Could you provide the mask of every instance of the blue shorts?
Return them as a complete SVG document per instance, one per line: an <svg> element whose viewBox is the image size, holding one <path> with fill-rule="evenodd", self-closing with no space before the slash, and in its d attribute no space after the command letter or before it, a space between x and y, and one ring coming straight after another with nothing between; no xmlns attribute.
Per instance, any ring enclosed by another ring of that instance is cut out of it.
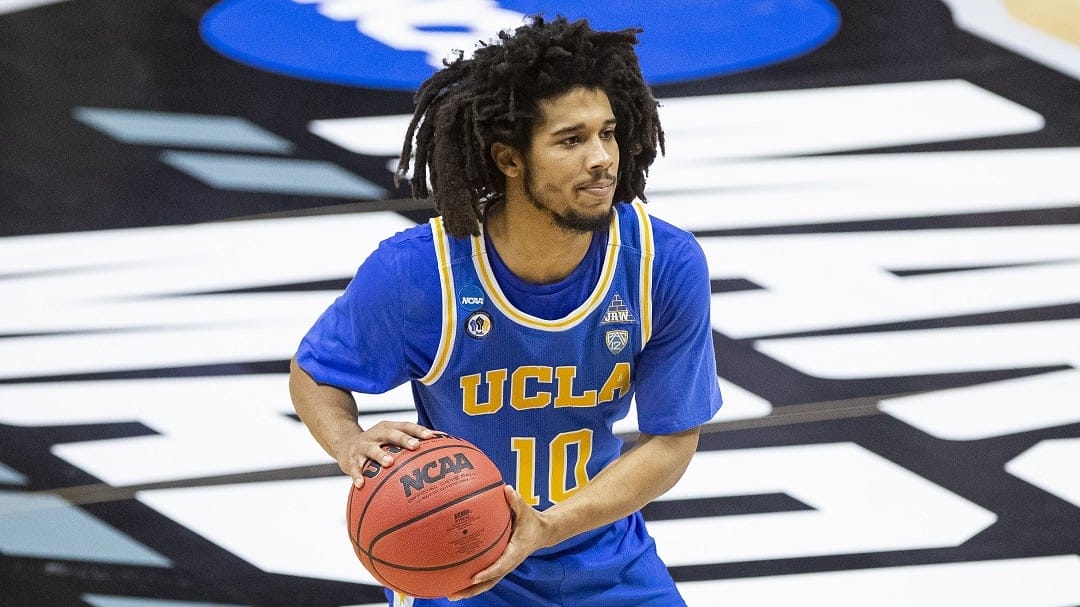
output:
<svg viewBox="0 0 1080 607"><path fill-rule="evenodd" d="M646 533L642 516L637 513L589 535L584 542L569 540L571 547L557 546L555 551L534 554L490 590L473 598L457 601L445 599L413 599L412 607L556 607L586 605L590 607L684 607L685 603L667 569L657 555L653 539ZM395 605L393 592L386 591L391 607Z"/></svg>

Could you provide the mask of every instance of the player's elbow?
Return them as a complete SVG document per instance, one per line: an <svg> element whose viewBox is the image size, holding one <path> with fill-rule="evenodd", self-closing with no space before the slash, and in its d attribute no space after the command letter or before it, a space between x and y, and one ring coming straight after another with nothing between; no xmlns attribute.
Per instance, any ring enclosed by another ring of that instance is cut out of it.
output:
<svg viewBox="0 0 1080 607"><path fill-rule="evenodd" d="M700 428L696 427L685 431L671 435L671 443L669 446L675 456L675 462L673 462L677 468L679 478L684 473L695 453L699 444L700 434Z"/></svg>
<svg viewBox="0 0 1080 607"><path fill-rule="evenodd" d="M701 429L695 428L668 435L642 435L639 444L649 444L660 468L655 478L661 494L671 489L684 474L697 449Z"/></svg>

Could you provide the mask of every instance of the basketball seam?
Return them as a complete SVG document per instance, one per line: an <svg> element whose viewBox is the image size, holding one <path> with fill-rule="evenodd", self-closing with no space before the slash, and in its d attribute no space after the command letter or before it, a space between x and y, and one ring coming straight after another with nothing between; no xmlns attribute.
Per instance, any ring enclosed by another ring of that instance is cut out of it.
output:
<svg viewBox="0 0 1080 607"><path fill-rule="evenodd" d="M455 567L473 560L485 554L498 544L511 527L512 520L509 516L503 529L493 542L479 551L460 561L427 567L418 567L399 565L373 556L370 551L360 548L371 561L373 566L382 565L404 571L436 571ZM497 488L504 483L499 482L462 497L437 509L427 512L423 515L403 523L376 536L371 542L372 548L380 537L401 527L421 519L432 513L440 511L490 490Z"/></svg>
<svg viewBox="0 0 1080 607"><path fill-rule="evenodd" d="M376 543L385 536L434 514L453 507L465 501L494 489L501 487L504 483L501 481L491 484L459 497L436 508L427 510L422 513L385 530L374 536L371 541L368 549L359 548L374 561L378 560L383 562L387 562L375 558L372 553Z"/></svg>

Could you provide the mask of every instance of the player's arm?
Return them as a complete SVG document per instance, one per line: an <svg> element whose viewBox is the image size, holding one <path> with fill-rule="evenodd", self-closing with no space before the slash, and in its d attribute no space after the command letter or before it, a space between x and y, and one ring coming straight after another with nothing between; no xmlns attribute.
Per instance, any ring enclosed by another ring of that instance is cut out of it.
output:
<svg viewBox="0 0 1080 607"><path fill-rule="evenodd" d="M297 363L295 358L291 361L289 387L295 410L316 440L329 455L335 459L343 472L353 478L357 486L361 485L364 478L361 473L364 465L369 459L377 460L383 467L392 464L394 458L380 449L382 444L392 444L413 450L418 444L418 439L429 438L432 434L430 430L414 423L381 421L365 431L358 423L358 410L351 392L329 385L319 383Z"/></svg>
<svg viewBox="0 0 1080 607"><path fill-rule="evenodd" d="M668 435L641 435L632 449L624 453L568 499L542 511L532 508L515 492L507 486L507 496L512 505L515 519L513 535L503 555L490 567L474 576L474 585L452 598L458 599L473 596L489 589L536 550L554 545L581 533L621 519L638 510L670 489L682 477L698 446L699 428Z"/></svg>
<svg viewBox="0 0 1080 607"><path fill-rule="evenodd" d="M529 508L538 515L535 520L537 548L552 546L581 533L621 519L640 509L672 488L682 476L698 447L699 429L694 428L683 432L667 435L641 434L634 446L606 467L570 498L553 506L542 512Z"/></svg>
<svg viewBox="0 0 1080 607"><path fill-rule="evenodd" d="M401 293L401 281L416 272L404 272L402 268L415 268L407 248L388 240L366 259L344 291L319 318L302 340L290 367L290 390L295 410L319 444L358 485L362 483L361 470L369 458L388 466L394 460L379 447L384 444L393 444L407 449L412 448L410 440L432 436L430 431L416 424L401 422L380 422L364 430L358 423L358 410L352 392L382 393L409 379L405 357L403 307L385 303L412 301Z"/></svg>

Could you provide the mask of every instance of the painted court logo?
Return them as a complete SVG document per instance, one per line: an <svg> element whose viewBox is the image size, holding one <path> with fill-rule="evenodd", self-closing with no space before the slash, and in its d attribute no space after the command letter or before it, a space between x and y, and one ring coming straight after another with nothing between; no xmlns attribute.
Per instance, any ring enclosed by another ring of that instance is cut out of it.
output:
<svg viewBox="0 0 1080 607"><path fill-rule="evenodd" d="M222 0L205 14L200 25L203 39L218 52L237 61L272 72L319 81L384 89L412 90L442 65L442 61L456 48L470 54L478 40L488 40L499 30L517 27L533 14L587 18L596 29L645 28L638 50L644 74L650 83L657 84L708 77L762 66L806 54L829 40L839 28L839 13L828 0L733 0L721 3L708 0L681 2L677 10L660 2L627 3L619 0L596 0L586 3L568 0L364 0Z"/></svg>

